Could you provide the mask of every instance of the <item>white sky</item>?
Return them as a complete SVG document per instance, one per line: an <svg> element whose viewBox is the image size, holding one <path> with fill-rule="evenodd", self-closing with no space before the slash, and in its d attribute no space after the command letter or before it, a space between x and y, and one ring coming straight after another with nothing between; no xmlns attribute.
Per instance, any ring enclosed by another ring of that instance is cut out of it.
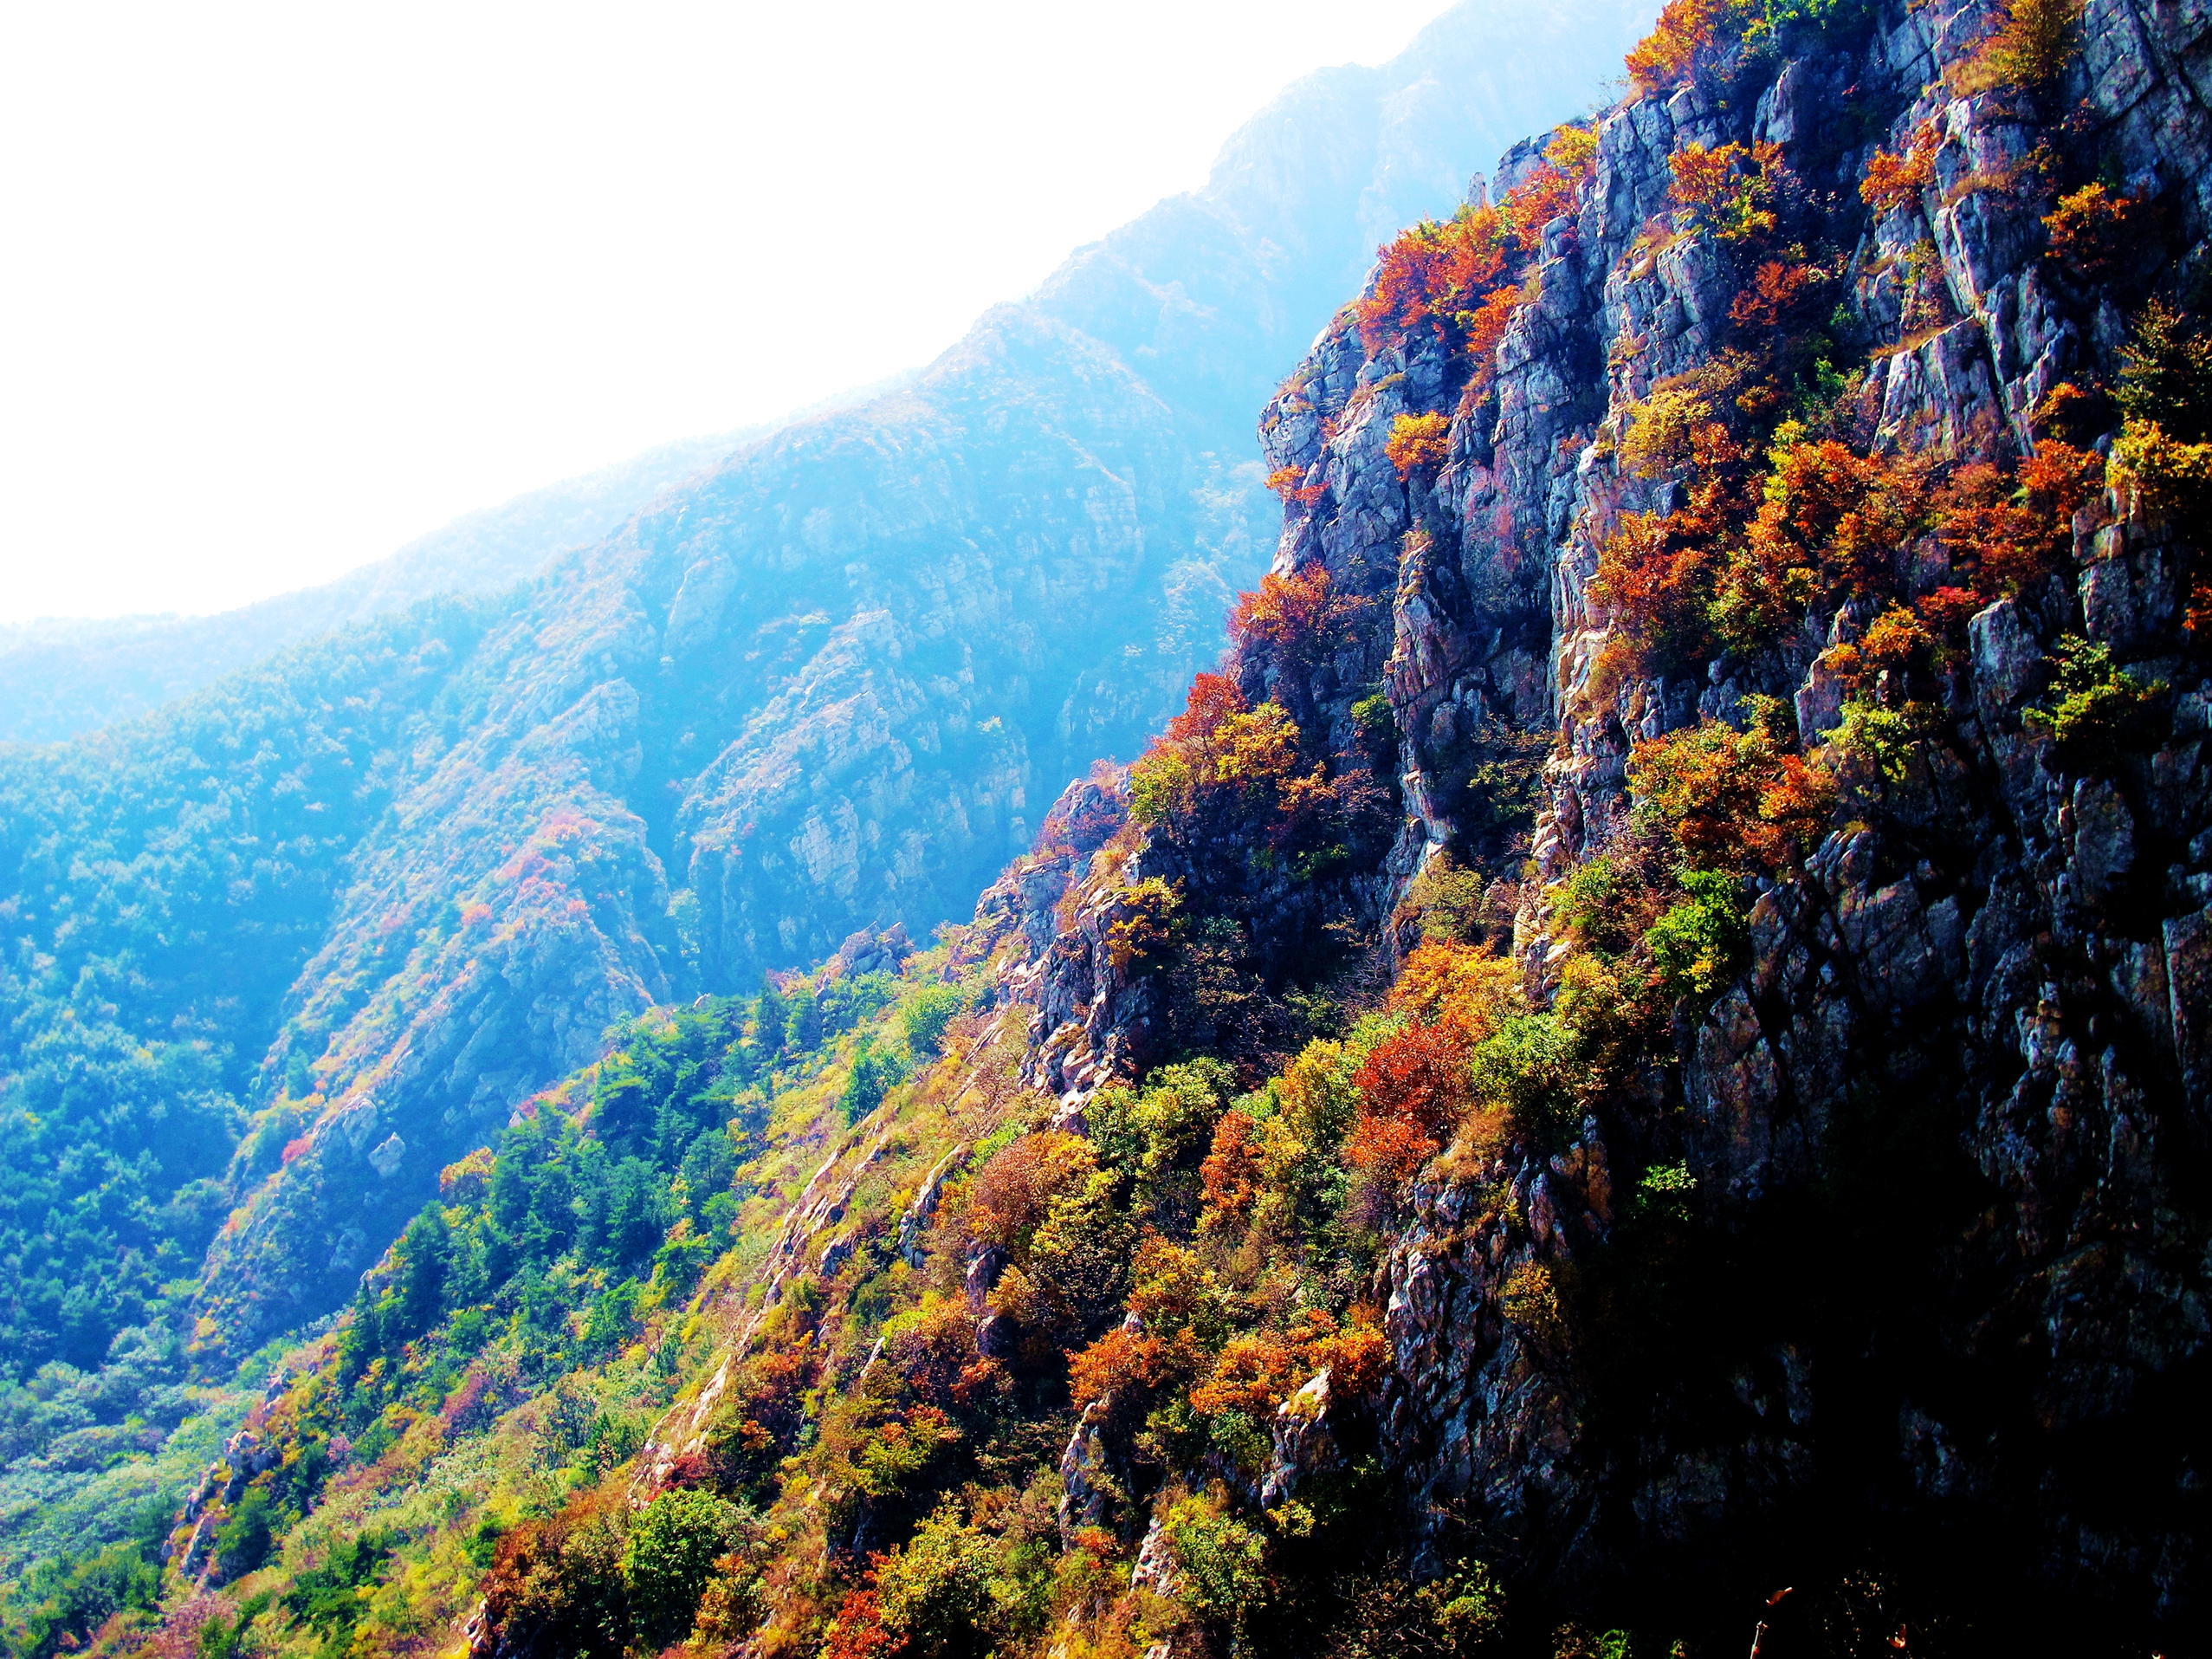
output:
<svg viewBox="0 0 2212 1659"><path fill-rule="evenodd" d="M1218 144L1284 84L1316 66L1390 57L1446 0L1116 0L1116 3L603 4L133 4L24 0L0 13L0 617L213 611L334 576L462 513L675 437L732 428L935 357L986 305L1030 289L1066 252L1203 178Z"/></svg>

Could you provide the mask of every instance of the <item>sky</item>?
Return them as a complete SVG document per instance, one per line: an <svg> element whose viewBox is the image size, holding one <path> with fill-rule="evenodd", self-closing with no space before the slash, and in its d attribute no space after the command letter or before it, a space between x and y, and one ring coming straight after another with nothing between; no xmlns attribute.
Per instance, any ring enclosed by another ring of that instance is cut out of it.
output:
<svg viewBox="0 0 2212 1659"><path fill-rule="evenodd" d="M1117 3L605 4L88 3L0 10L0 619L211 612L330 579L469 511L669 440L756 422L935 357L989 304L1028 292L1071 249L1204 178L1219 144L1285 84L1318 66L1392 57L1445 0L1117 0Z"/></svg>

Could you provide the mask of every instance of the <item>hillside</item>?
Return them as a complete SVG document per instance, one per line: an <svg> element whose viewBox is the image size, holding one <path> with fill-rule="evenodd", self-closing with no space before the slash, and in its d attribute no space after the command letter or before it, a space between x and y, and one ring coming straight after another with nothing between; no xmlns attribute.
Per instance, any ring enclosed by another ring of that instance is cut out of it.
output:
<svg viewBox="0 0 2212 1659"><path fill-rule="evenodd" d="M765 973L818 963L853 933L898 924L924 941L1028 845L1051 794L1102 755L1134 753L1219 645L1229 598L1263 569L1276 531L1251 414L1365 269L1387 226L1455 204L1473 166L1515 130L1579 108L1633 33L1632 7L1550 12L1468 4L1446 16L1394 64L1311 76L1229 142L1212 182L1077 255L1033 297L994 309L923 375L860 406L799 421L661 495L617 532L499 593L435 599L289 650L134 721L50 748L0 748L0 914L8 921L0 1117L9 1150L0 1310L14 1430L0 1500L27 1526L67 1513L121 1526L120 1494L158 1490L193 1429L186 1388L234 1383L263 1345L340 1309L388 1241L437 1190L438 1170L495 1137L525 1101L601 1056L609 1028L655 1006L759 990Z"/></svg>
<svg viewBox="0 0 2212 1659"><path fill-rule="evenodd" d="M44 1576L14 1604L28 1643L121 1651L797 1655L1650 1655L2203 1651L2205 1138L2212 784L2203 773L2212 587L2193 537L2212 466L2212 353L2202 309L2212 126L2194 98L2212 25L2118 0L1766 13L1679 0L1629 58L1635 89L1615 107L1513 148L1486 204L1407 230L1270 403L1262 425L1286 510L1275 567L1232 612L1233 649L1135 761L1077 783L943 946L866 933L812 976L639 1022L614 1056L534 1099L385 1248L335 1328L298 1348L179 1514Z"/></svg>

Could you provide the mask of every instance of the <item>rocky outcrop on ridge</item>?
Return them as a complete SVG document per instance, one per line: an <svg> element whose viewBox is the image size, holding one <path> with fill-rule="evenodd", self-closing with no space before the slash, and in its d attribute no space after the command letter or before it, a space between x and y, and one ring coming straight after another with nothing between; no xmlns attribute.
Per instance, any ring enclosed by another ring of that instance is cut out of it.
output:
<svg viewBox="0 0 2212 1659"><path fill-rule="evenodd" d="M1465 1546L1556 1591L1632 1579L1663 1607L1672 1572L1719 1552L1751 1584L1782 1545L1869 1528L1993 1587L2033 1584L2111 1630L2181 1631L2205 1606L2202 1435L2182 1403L2203 1389L2211 1334L2201 1167L2212 1136L2212 782L2203 769L2211 685L2183 629L2193 530L2124 486L2096 494L2076 516L2066 567L1975 613L1937 687L1943 719L1794 872L1759 882L1743 975L1677 1017L1674 1062L1594 1109L1562 1148L1416 1186L1376 1284L1395 1358L1381 1436L1421 1561ZM1285 576L1319 567L1379 608L1345 659L1303 676L1248 648L1231 671L1355 745L1355 701L1379 684L1396 740L1403 830L1372 882L1336 891L1355 922L1381 930L1422 870L1443 853L1498 876L1532 999L1554 996L1555 922L1546 888L1627 831L1630 745L1778 698L1812 743L1837 723L1839 697L1823 654L1860 636L1872 611L1817 608L1774 648L1698 663L1695 675L1620 671L1614 619L1590 590L1602 546L1626 512L1666 510L1680 485L1635 476L1620 450L1640 401L1723 358L1742 277L1670 199L1671 156L1685 145L1776 145L1844 252L1836 330L1875 343L1856 397L1879 448L1944 463L2024 454L2054 386L2114 373L2125 324L2115 305L2055 275L2028 176L2040 134L2015 96L1957 91L1957 71L1999 19L1974 2L1882 10L1869 25L1797 37L1606 113L1575 210L1543 228L1542 256L1484 379L1426 336L1369 353L1348 314L1316 346L1262 422L1271 463L1303 476L1274 564ZM2119 194L2159 204L2167 234L2144 258L2182 288L2200 275L2212 210L2212 121L2200 99L2212 21L2195 11L2091 0L2063 85L2042 94ZM1036 1010L1035 1076L1077 1098L1142 1045L1151 1007L1102 947L1119 893L1174 861L1137 836L1111 873L1058 902L1073 919L1009 986ZM1546 1298L1634 1298L1611 1280L1645 1170L1678 1167L1705 1289L1644 1319L1615 1301L1609 1350L1570 1345ZM2028 718L2067 634L2102 645L2142 684L2171 687L2141 751L2083 766ZM1533 836L1501 864L1478 781L1484 744L1504 730L1551 737ZM1918 130L1936 134L1931 175L1918 198L1877 214L1857 190L1876 149L1904 155ZM1383 450L1399 416L1449 416L1446 461L1403 476ZM1898 548L1902 591L1918 597L1956 580L1941 543ZM1297 1451L1278 1429L1278 1488L1295 1478Z"/></svg>

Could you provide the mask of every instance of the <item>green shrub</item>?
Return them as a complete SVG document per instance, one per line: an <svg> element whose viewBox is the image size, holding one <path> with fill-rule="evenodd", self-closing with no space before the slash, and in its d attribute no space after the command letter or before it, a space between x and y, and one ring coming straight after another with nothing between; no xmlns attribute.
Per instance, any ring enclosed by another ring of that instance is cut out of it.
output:
<svg viewBox="0 0 2212 1659"><path fill-rule="evenodd" d="M1549 1013L1510 1017L1475 1049L1470 1060L1470 1076L1477 1099L1503 1110L1514 1132L1525 1136L1543 1137L1570 1126L1575 1116L1571 1033Z"/></svg>
<svg viewBox="0 0 2212 1659"><path fill-rule="evenodd" d="M1210 1147L1213 1131L1235 1091L1234 1073L1226 1063L1210 1056L1155 1070L1141 1092L1114 1088L1101 1091L1087 1111L1092 1140L1102 1163L1131 1172L1136 1178L1140 1205L1170 1190L1188 1187L1194 1196L1196 1171Z"/></svg>
<svg viewBox="0 0 2212 1659"><path fill-rule="evenodd" d="M1620 859L1601 853L1579 866L1565 879L1555 900L1555 917L1558 924L1576 942L1602 956L1619 956L1633 946L1634 936L1628 923L1633 899L1640 892L1642 883Z"/></svg>
<svg viewBox="0 0 2212 1659"><path fill-rule="evenodd" d="M1630 1208L1634 1215L1678 1222L1688 1219L1692 1195L1698 1184L1685 1163L1648 1166L1639 1183Z"/></svg>
<svg viewBox="0 0 2212 1659"><path fill-rule="evenodd" d="M1426 861L1407 888L1400 913L1418 917L1422 937L1433 940L1466 940L1479 933L1485 888L1482 872L1459 865L1448 852L1439 851Z"/></svg>
<svg viewBox="0 0 2212 1659"><path fill-rule="evenodd" d="M1646 935L1656 967L1672 995L1712 997L1741 972L1750 958L1750 935L1740 879L1725 871L1692 871L1682 873L1685 898L1660 917Z"/></svg>
<svg viewBox="0 0 2212 1659"><path fill-rule="evenodd" d="M915 993L901 1013L902 1032L911 1052L918 1057L935 1055L940 1050L945 1031L951 1021L967 1008L969 1000L967 991L954 985L926 985Z"/></svg>
<svg viewBox="0 0 2212 1659"><path fill-rule="evenodd" d="M621 1565L635 1625L650 1646L656 1648L687 1634L716 1559L738 1546L743 1533L743 1513L736 1507L705 1491L678 1489L661 1493L637 1515Z"/></svg>
<svg viewBox="0 0 2212 1659"><path fill-rule="evenodd" d="M2071 635L2063 637L2047 663L2053 671L2044 705L2023 710L2024 724L2053 737L2061 765L2069 771L2088 775L2108 769L2122 753L2150 748L2157 740L2157 716L2167 690L2163 681L2144 685L2113 664L2108 647Z"/></svg>
<svg viewBox="0 0 2212 1659"><path fill-rule="evenodd" d="M1828 741L1840 755L1862 759L1891 784L1901 784L1907 778L1911 760L1921 744L1923 735L1918 723L1909 713L1885 709L1864 699L1855 698L1845 703L1840 724Z"/></svg>
<svg viewBox="0 0 2212 1659"><path fill-rule="evenodd" d="M1386 691L1378 686L1374 691L1355 702L1350 708L1351 716L1364 736L1371 739L1382 739L1391 736L1394 729L1394 716Z"/></svg>
<svg viewBox="0 0 2212 1659"><path fill-rule="evenodd" d="M883 1627L898 1636L897 1651L917 1659L962 1659L990 1651L999 1610L999 1591L993 1539L962 1519L957 1502L948 1500L923 1521L903 1548L885 1558L876 1568L876 1583Z"/></svg>
<svg viewBox="0 0 2212 1659"><path fill-rule="evenodd" d="M904 1079L905 1068L895 1053L876 1047L872 1041L863 1038L853 1059L851 1069L839 1102L848 1124L855 1121L877 1108L889 1088Z"/></svg>
<svg viewBox="0 0 2212 1659"><path fill-rule="evenodd" d="M1334 1659L1473 1659L1477 1654L1498 1651L1504 1631L1506 1599L1491 1571L1481 1561L1470 1558L1428 1584L1416 1585L1411 1573L1394 1562L1375 1573L1360 1575L1345 1585L1346 1617L1328 1649Z"/></svg>
<svg viewBox="0 0 2212 1659"><path fill-rule="evenodd" d="M1025 1274L1018 1281L1032 1288L1035 1298L1014 1311L1020 1323L1033 1332L1070 1343L1110 1322L1120 1314L1136 1240L1136 1229L1115 1200L1117 1181L1109 1171L1093 1171L1079 1185L1056 1196L1030 1243Z"/></svg>
<svg viewBox="0 0 2212 1659"><path fill-rule="evenodd" d="M300 1573L278 1600L285 1611L323 1638L324 1651L342 1654L367 1607L361 1591L374 1584L391 1551L388 1536L372 1532L333 1545L320 1565Z"/></svg>
<svg viewBox="0 0 2212 1659"><path fill-rule="evenodd" d="M1200 1617L1237 1625L1259 1604L1267 1584L1263 1568L1266 1542L1258 1532L1228 1515L1221 1504L1209 1497L1185 1499L1170 1508L1163 1528L1181 1572L1181 1599Z"/></svg>
<svg viewBox="0 0 2212 1659"><path fill-rule="evenodd" d="M231 1516L217 1531L214 1548L218 1571L223 1581L233 1580L259 1567L268 1555L281 1518L267 1489L258 1482L247 1487Z"/></svg>
<svg viewBox="0 0 2212 1659"><path fill-rule="evenodd" d="M2189 445L2212 440L2212 343L2184 316L2153 299L2138 317L2123 351L2121 372L2112 398L2130 420L2157 424L2172 439Z"/></svg>
<svg viewBox="0 0 2212 1659"><path fill-rule="evenodd" d="M151 1526L141 1515L132 1539L82 1554L39 1563L16 1585L8 1610L11 1648L29 1659L47 1659L58 1651L74 1649L117 1611L152 1610L158 1604L161 1576L158 1553L162 1524L171 1513L167 1503L155 1507Z"/></svg>

